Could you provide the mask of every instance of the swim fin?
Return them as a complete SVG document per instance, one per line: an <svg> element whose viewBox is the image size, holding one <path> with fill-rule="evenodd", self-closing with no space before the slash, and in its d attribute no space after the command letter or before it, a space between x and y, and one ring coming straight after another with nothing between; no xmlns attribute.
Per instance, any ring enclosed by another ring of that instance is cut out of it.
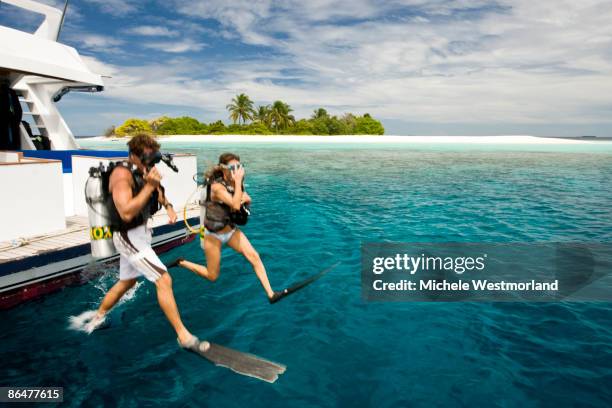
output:
<svg viewBox="0 0 612 408"><path fill-rule="evenodd" d="M228 368L237 373L259 379L273 384L278 378L278 376L286 371L286 366L262 358L251 354L245 353L205 341L196 341L191 345L181 346L188 350L194 352L207 359L216 365Z"/></svg>
<svg viewBox="0 0 612 408"><path fill-rule="evenodd" d="M277 302L287 296L305 287L314 282L326 274L337 266L339 263L339 262L310 277L287 288L281 291L275 292L272 298L268 299L270 303L273 304Z"/></svg>

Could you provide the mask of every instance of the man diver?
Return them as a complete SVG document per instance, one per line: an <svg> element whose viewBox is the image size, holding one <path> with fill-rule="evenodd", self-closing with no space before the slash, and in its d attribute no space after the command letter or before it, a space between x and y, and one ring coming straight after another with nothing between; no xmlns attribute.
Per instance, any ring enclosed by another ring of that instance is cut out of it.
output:
<svg viewBox="0 0 612 408"><path fill-rule="evenodd" d="M147 226L147 221L161 206L166 207L170 224L176 223L177 215L168 201L160 184L161 176L157 168L148 166L149 161L160 148L159 143L151 136L141 133L129 140L129 159L124 165L117 165L111 170L108 186L109 193L108 206L113 234L113 242L120 256L119 281L108 291L98 309L96 314L86 326L88 331L93 331L104 323L106 315L128 290L134 286L138 277L142 276L155 284L160 307L177 334L179 345L185 348L196 347L199 343L198 339L190 333L182 323L173 293L171 277L166 268L151 247L152 231Z"/></svg>

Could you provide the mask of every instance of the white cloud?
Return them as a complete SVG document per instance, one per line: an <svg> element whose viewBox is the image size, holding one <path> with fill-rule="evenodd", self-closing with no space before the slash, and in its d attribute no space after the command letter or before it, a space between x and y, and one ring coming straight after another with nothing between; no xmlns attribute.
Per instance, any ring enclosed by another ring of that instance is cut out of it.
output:
<svg viewBox="0 0 612 408"><path fill-rule="evenodd" d="M198 7L199 15L213 17L235 30L245 42L257 41L289 54L288 67L308 70L304 80L314 84L313 95L339 108L367 106L380 115L409 120L491 122L501 121L544 122L581 122L595 120L611 122L611 115L601 115L605 110L595 108L610 105L612 90L612 25L605 22L612 20L612 7L609 1L512 1L496 3L478 0L466 1L412 1L380 3L357 1L321 1L303 3L302 7L266 8L262 4L243 3L232 12L252 17L236 21L226 17L230 7L223 2L207 1L204 9ZM372 21L366 18L390 17L400 4L412 6L411 12L422 17L409 20ZM284 99L295 99L303 103L305 87L287 87ZM486 6L478 18L444 18L466 10ZM349 16L366 20L350 25L338 24L335 19ZM262 90L261 84L252 84L245 89L274 94L272 86ZM599 116L593 117L589 111L597 111Z"/></svg>
<svg viewBox="0 0 612 408"><path fill-rule="evenodd" d="M103 12L115 16L124 16L134 12L139 9L138 5L140 2L125 0L84 0L89 3L95 5Z"/></svg>
<svg viewBox="0 0 612 408"><path fill-rule="evenodd" d="M333 113L366 111L383 118L435 123L612 123L609 108L612 102L612 6L609 1L584 0L580 2L565 0L536 2L523 0L493 2L481 0L449 1L399 0L382 3L363 0L318 0L310 2L291 2L273 6L271 2L207 0L193 3L176 2L177 10L187 15L217 19L238 41L270 47L278 56L263 55L224 61L175 60L165 64L149 64L138 67L103 66L116 72L107 88L107 96L142 102L160 102L171 105L197 106L224 115L224 104L237 92L246 92L259 104L281 99L293 106L298 116L307 116L315 106L326 106ZM147 47L173 53L202 50L203 44L194 40L150 42ZM350 24L340 24L337 19L353 19ZM399 13L402 7L409 7L409 13ZM479 12L465 10L487 7ZM298 81L282 81L290 76Z"/></svg>
<svg viewBox="0 0 612 408"><path fill-rule="evenodd" d="M198 101L205 101L212 93L219 92L214 89L220 89L219 85L213 87L213 82L209 80L196 80L192 78L193 68L186 59L179 59L169 60L162 63L151 63L146 65L132 66L120 66L104 63L95 58L83 56L83 60L92 71L112 78L106 81L105 87L108 92L101 94L110 97L115 97L136 102L156 102L179 105L190 105ZM180 102L185 98L187 102ZM164 100L159 100L162 95Z"/></svg>
<svg viewBox="0 0 612 408"><path fill-rule="evenodd" d="M152 26L144 25L130 28L124 31L127 33L144 36L159 37L175 37L179 35L179 32L175 30L171 30L166 27L160 26Z"/></svg>
<svg viewBox="0 0 612 408"><path fill-rule="evenodd" d="M270 15L271 7L271 0L256 1L246 0L236 0L231 2L215 1L197 1L188 3L179 1L175 3L177 11L186 15L198 17L216 19L226 26L230 26L237 31L245 42L252 44L257 44L268 45L269 43L267 36L263 36L253 29L255 25L259 24Z"/></svg>
<svg viewBox="0 0 612 408"><path fill-rule="evenodd" d="M85 47L91 49L97 50L99 51L111 49L119 45L123 44L123 41L117 38L100 35L92 34L79 34L75 39L79 42Z"/></svg>
<svg viewBox="0 0 612 408"><path fill-rule="evenodd" d="M201 49L205 47L204 43L194 41L189 39L177 41L168 41L150 42L142 44L144 47L157 50L169 53L180 53L200 51Z"/></svg>

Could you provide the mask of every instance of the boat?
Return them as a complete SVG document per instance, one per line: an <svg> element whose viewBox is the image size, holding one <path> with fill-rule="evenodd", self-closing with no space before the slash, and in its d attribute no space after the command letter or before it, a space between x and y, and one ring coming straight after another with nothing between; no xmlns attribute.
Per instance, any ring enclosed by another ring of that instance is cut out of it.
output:
<svg viewBox="0 0 612 408"><path fill-rule="evenodd" d="M58 41L66 10L31 0L4 0L2 4L43 15L43 21L33 33L0 25L0 183L3 198L0 211L0 309L10 308L73 284L80 284L108 270L118 259L118 253L102 259L91 258L90 236L84 190L90 167L127 158L127 150L107 151L82 149L58 110L57 103L74 92L104 92L104 83L100 74L91 71L83 61L76 49ZM197 186L193 176L197 173L197 158L191 154L176 154L173 159L180 172L176 173L162 165L158 166L168 190L168 197L175 205L179 219L176 224L168 225L165 210L161 210L151 221L153 232L153 248L160 253L193 240L196 236L185 229L184 218L192 225L199 224L199 206L189 199Z"/></svg>

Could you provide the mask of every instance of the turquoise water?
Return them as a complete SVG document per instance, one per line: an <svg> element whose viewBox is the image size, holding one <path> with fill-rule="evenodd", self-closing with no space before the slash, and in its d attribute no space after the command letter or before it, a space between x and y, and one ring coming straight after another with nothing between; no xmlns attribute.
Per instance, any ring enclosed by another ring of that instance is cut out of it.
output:
<svg viewBox="0 0 612 408"><path fill-rule="evenodd" d="M225 251L220 279L213 285L184 270L172 269L175 293L185 323L197 336L285 363L289 370L273 385L238 375L177 349L172 331L158 308L153 286L143 282L130 299L119 306L124 312L124 322L118 327L87 336L68 329L67 317L95 307L118 273L115 269L83 286L73 287L0 314L0 376L3 385L64 385L66 405L153 406L292 407L331 406L474 406L487 405L504 407L525 406L609 406L612 402L612 305L608 303L367 303L361 300L360 273L360 243L369 241L468 242L551 241L612 242L612 150L609 143L570 154L565 148L531 151L516 146L511 149L392 146L258 145L170 144L167 149L197 153L200 167L213 163L220 152L238 151L247 167L247 188L253 199L253 216L244 230L260 253L276 289L338 261L341 265L319 282L271 307L247 262L229 250ZM162 255L167 262L177 256L204 261L197 241Z"/></svg>

